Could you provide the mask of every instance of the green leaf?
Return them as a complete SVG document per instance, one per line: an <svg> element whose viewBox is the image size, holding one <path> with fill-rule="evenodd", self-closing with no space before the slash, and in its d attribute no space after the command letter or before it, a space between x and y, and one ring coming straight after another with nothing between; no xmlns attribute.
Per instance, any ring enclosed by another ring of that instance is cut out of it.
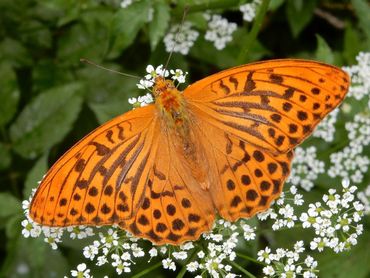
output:
<svg viewBox="0 0 370 278"><path fill-rule="evenodd" d="M47 48L51 47L52 41L52 35L50 31L47 27L48 26L44 25L38 21L34 20L27 20L29 21L22 22L22 23L19 28L21 28L22 32L20 33L22 42L23 41L25 41L28 47L30 46L35 48L38 49Z"/></svg>
<svg viewBox="0 0 370 278"><path fill-rule="evenodd" d="M39 95L30 102L23 110L10 129L10 136L15 150L22 156L26 158L33 158L49 149L57 143L61 141L64 137L71 129L73 123L77 117L82 104L82 98L80 94L82 87L81 83L69 83L71 84L53 88Z"/></svg>
<svg viewBox="0 0 370 278"><path fill-rule="evenodd" d="M370 6L368 2L369 1L359 0L352 0L351 2L358 18L359 20L359 24L361 28L365 34L367 39L367 48L370 48Z"/></svg>
<svg viewBox="0 0 370 278"><path fill-rule="evenodd" d="M108 73L102 72L101 69L91 68L84 68L79 71L79 78L84 80L87 85L87 91L89 92L86 97L87 103L101 124L133 108L128 102L128 97L136 97L140 90L136 86L137 81L138 80ZM104 66L120 71L125 71L113 64L104 64Z"/></svg>
<svg viewBox="0 0 370 278"><path fill-rule="evenodd" d="M159 2L154 2L154 6L153 19L150 23L149 26L149 33L151 49L154 50L156 47L161 38L165 35L165 33L168 28L170 17L170 11L169 6L165 3L161 1L157 1Z"/></svg>
<svg viewBox="0 0 370 278"><path fill-rule="evenodd" d="M2 192L1 194L0 192L0 218L6 218L12 215L22 212L20 200L15 197L11 194L6 192Z"/></svg>
<svg viewBox="0 0 370 278"><path fill-rule="evenodd" d="M0 101L0 126L2 126L9 122L16 112L19 100L20 94L17 85L16 77L14 72L10 65L5 63L0 66Z"/></svg>
<svg viewBox="0 0 370 278"><path fill-rule="evenodd" d="M48 164L47 155L42 155L36 162L32 168L28 173L25 181L25 185L23 191L23 195L26 200L31 194L32 190L33 189L37 187L38 183L46 172L48 168Z"/></svg>
<svg viewBox="0 0 370 278"><path fill-rule="evenodd" d="M287 3L286 7L286 11L288 22L290 26L290 28L294 37L297 37L310 21L313 16L313 12L316 6L316 0L304 1L289 0Z"/></svg>
<svg viewBox="0 0 370 278"><path fill-rule="evenodd" d="M316 34L317 42L317 47L315 55L317 60L325 62L330 64L334 63L334 56L331 49L324 39L320 36L321 35Z"/></svg>
<svg viewBox="0 0 370 278"><path fill-rule="evenodd" d="M355 30L351 24L347 24L345 31L344 38L344 47L343 56L345 57L347 64L355 64L356 62L356 57L360 51L361 49L361 43L359 35L357 30Z"/></svg>
<svg viewBox="0 0 370 278"><path fill-rule="evenodd" d="M11 239L19 236L21 233L23 227L22 227L21 223L25 218L25 214L20 212L9 217L6 222L5 227L5 231L8 238Z"/></svg>
<svg viewBox="0 0 370 278"><path fill-rule="evenodd" d="M145 24L148 20L149 12L151 5L149 1L136 1L126 8L121 9L114 15L111 28L111 36L110 40L111 52L115 55L119 54L123 50L132 44L139 31Z"/></svg>
<svg viewBox="0 0 370 278"><path fill-rule="evenodd" d="M71 267L75 267L78 263L73 263L73 266L69 266L66 259L59 250L53 250L43 241L42 237L36 238L24 238L20 235L7 241L7 249L5 262L1 271L2 277L63 277L70 274ZM27 266L26 270L29 271L24 274L19 273L19 267L23 265Z"/></svg>
<svg viewBox="0 0 370 278"><path fill-rule="evenodd" d="M108 28L107 24L112 16L111 13L105 12L99 13L88 13L81 19L84 21L74 25L66 31L64 35L60 38L57 56L62 63L75 65L80 63L80 58L87 57L92 60L99 60L103 57L107 47L108 36L107 29Z"/></svg>
<svg viewBox="0 0 370 278"><path fill-rule="evenodd" d="M9 167L11 163L11 158L12 158L8 148L2 143L0 141L0 170L3 170Z"/></svg>
<svg viewBox="0 0 370 278"><path fill-rule="evenodd" d="M25 48L19 41L9 38L5 38L0 44L0 61L5 62L5 61L9 63L14 67L28 66L32 64L32 61L30 53L29 53L27 48Z"/></svg>
<svg viewBox="0 0 370 278"><path fill-rule="evenodd" d="M284 5L284 1L286 0L271 0L269 6L269 10L274 11L278 9L283 3Z"/></svg>

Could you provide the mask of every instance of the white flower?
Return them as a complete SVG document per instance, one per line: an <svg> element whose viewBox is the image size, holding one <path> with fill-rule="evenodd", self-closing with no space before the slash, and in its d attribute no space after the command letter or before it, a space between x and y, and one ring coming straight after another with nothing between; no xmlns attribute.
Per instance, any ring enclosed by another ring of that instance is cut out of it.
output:
<svg viewBox="0 0 370 278"><path fill-rule="evenodd" d="M179 252L173 252L172 254L174 258L180 260L184 260L188 257L187 252L183 251Z"/></svg>
<svg viewBox="0 0 370 278"><path fill-rule="evenodd" d="M73 270L71 271L71 275L74 277L80 277L78 278L86 277L86 278L90 277L89 272L90 274L90 271L87 267L85 263L84 263L77 265L77 270Z"/></svg>
<svg viewBox="0 0 370 278"><path fill-rule="evenodd" d="M83 248L83 255L87 258L93 260L96 255L98 254L99 250L98 248L100 244L98 241L94 241L93 245L89 245Z"/></svg>
<svg viewBox="0 0 370 278"><path fill-rule="evenodd" d="M131 247L132 252L134 257L141 257L145 256L145 253L144 253L142 248L137 246L137 244L132 244Z"/></svg>
<svg viewBox="0 0 370 278"><path fill-rule="evenodd" d="M267 209L266 211L257 213L257 218L262 221L268 219L266 218L276 219L277 217L277 213L276 215L275 211L271 208Z"/></svg>
<svg viewBox="0 0 370 278"><path fill-rule="evenodd" d="M108 261L108 260L106 256L104 255L100 256L97 257L97 261L96 265L98 266L101 266L109 262Z"/></svg>
<svg viewBox="0 0 370 278"><path fill-rule="evenodd" d="M332 164L328 171L329 176L336 177L349 178L352 182L357 183L361 183L363 179L364 175L362 174L367 173L370 163L370 159L366 156L361 154L363 150L363 145L350 145L338 152L330 154L330 160Z"/></svg>
<svg viewBox="0 0 370 278"><path fill-rule="evenodd" d="M167 269L175 271L176 270L176 266L174 262L169 258L162 260L162 264L164 269Z"/></svg>
<svg viewBox="0 0 370 278"><path fill-rule="evenodd" d="M153 103L154 100L152 95L151 93L147 93L147 94L143 96L139 96L138 98L138 102L139 102L141 107L146 106L149 104Z"/></svg>
<svg viewBox="0 0 370 278"><path fill-rule="evenodd" d="M196 271L199 267L199 263L197 261L193 261L193 262L188 263L186 267L187 269L187 271L192 272Z"/></svg>
<svg viewBox="0 0 370 278"><path fill-rule="evenodd" d="M256 259L262 262L264 262L268 264L271 262L271 257L270 252L271 254L271 249L269 247L265 247L265 249L264 250L260 250L257 254L258 258Z"/></svg>
<svg viewBox="0 0 370 278"><path fill-rule="evenodd" d="M269 265L269 266L264 267L263 269L263 273L267 275L268 276L273 276L275 275L275 271L273 267Z"/></svg>
<svg viewBox="0 0 370 278"><path fill-rule="evenodd" d="M180 246L181 250L190 250L194 248L194 246L193 242L186 242L186 243Z"/></svg>
<svg viewBox="0 0 370 278"><path fill-rule="evenodd" d="M205 253L203 251L199 251L197 254L200 259L201 257L201 259L205 257Z"/></svg>
<svg viewBox="0 0 370 278"><path fill-rule="evenodd" d="M151 80L149 80L141 79L137 85L138 88L141 89L150 89L154 84L155 83ZM136 98L129 98L129 100L128 100L130 104L133 104L137 102Z"/></svg>
<svg viewBox="0 0 370 278"><path fill-rule="evenodd" d="M149 250L148 254L149 252L150 257L154 257L158 256L158 250L154 247L153 247Z"/></svg>
<svg viewBox="0 0 370 278"><path fill-rule="evenodd" d="M132 4L133 0L122 0L120 4L121 8L125 8Z"/></svg>
<svg viewBox="0 0 370 278"><path fill-rule="evenodd" d="M304 251L305 250L303 241L299 241L295 243L294 248L295 252L300 253Z"/></svg>
<svg viewBox="0 0 370 278"><path fill-rule="evenodd" d="M177 70L170 70L170 74L172 75L171 79L173 79L173 80L178 82L179 83L185 83L185 79L187 74L189 73L187 72L184 73L182 70L178 69L175 69Z"/></svg>
<svg viewBox="0 0 370 278"><path fill-rule="evenodd" d="M369 98L370 92L370 52L360 52L356 58L358 64L350 67L344 67L343 69L349 73L351 77L351 85L349 89L348 97L352 97L357 100L361 100L365 97L370 102ZM370 103L369 106L370 108Z"/></svg>
<svg viewBox="0 0 370 278"><path fill-rule="evenodd" d="M181 25L176 25L171 28L168 34L164 37L164 41L165 47L167 52L171 52L180 53L184 55L187 55L189 51L198 37L199 33L191 28L193 23L186 21Z"/></svg>
<svg viewBox="0 0 370 278"><path fill-rule="evenodd" d="M91 227L81 226L69 226L71 227L67 227L67 230L70 234L70 238L74 239L79 238L77 239L82 239L88 237L88 236L92 236L94 235L93 230Z"/></svg>
<svg viewBox="0 0 370 278"><path fill-rule="evenodd" d="M205 35L205 39L214 43L214 46L219 50L225 48L226 44L231 41L232 41L232 34L237 28L237 24L228 22L227 19L223 18L219 15L215 15L209 16L207 13L205 16L208 21L208 29Z"/></svg>
<svg viewBox="0 0 370 278"><path fill-rule="evenodd" d="M255 228L250 227L248 224L242 224L241 222L241 226L244 231L244 238L249 241L250 240L254 240L256 238L255 229L257 228L253 227Z"/></svg>
<svg viewBox="0 0 370 278"><path fill-rule="evenodd" d="M322 138L323 140L327 142L331 142L334 140L335 128L335 124L337 120L338 114L340 110L339 108L336 108L328 114L317 126L314 131L313 134L314 137Z"/></svg>
<svg viewBox="0 0 370 278"><path fill-rule="evenodd" d="M151 65L148 65L146 68L146 72L148 73L145 77L147 80L154 81L155 78L159 76L166 77L169 75L169 71L163 68L165 67L161 64L155 68Z"/></svg>
<svg viewBox="0 0 370 278"><path fill-rule="evenodd" d="M310 242L310 246L311 250L319 249L318 250L319 252L323 251L323 250L326 245L327 240L328 239L324 238L317 237L315 238Z"/></svg>
<svg viewBox="0 0 370 278"><path fill-rule="evenodd" d="M132 105L136 103L137 103L137 98L133 97L132 97L128 99L129 104L133 104Z"/></svg>
<svg viewBox="0 0 370 278"><path fill-rule="evenodd" d="M305 149L298 147L296 148L292 166L291 173L287 181L296 186L300 186L307 191L310 191L314 185L313 181L317 179L318 175L325 172L325 163L317 159L317 152L316 147L312 146ZM298 198L297 202L300 203L300 199Z"/></svg>
<svg viewBox="0 0 370 278"><path fill-rule="evenodd" d="M255 18L258 5L260 5L260 0L255 0L250 3L246 3L246 4L240 6L239 9L243 14L243 20L250 22Z"/></svg>
<svg viewBox="0 0 370 278"><path fill-rule="evenodd" d="M34 238L39 237L42 231L41 227L36 223L27 219L26 219L22 221L21 224L24 228L22 230L22 234L25 238L32 237Z"/></svg>

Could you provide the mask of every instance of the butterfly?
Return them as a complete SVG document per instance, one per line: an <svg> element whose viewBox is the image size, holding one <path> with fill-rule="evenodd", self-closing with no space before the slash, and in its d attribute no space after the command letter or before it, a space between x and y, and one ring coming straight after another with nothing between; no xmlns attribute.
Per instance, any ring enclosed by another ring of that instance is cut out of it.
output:
<svg viewBox="0 0 370 278"><path fill-rule="evenodd" d="M349 88L349 76L342 70L333 66L309 60L282 59L258 62L228 69L207 77L189 86L181 93L171 80L158 76L152 90L156 103L123 114L100 126L77 143L53 165L41 182L31 202L30 217L35 221L45 226L100 225L117 224L137 237L146 238L156 244L170 244L177 245L189 240L196 240L204 232L211 230L217 214L228 221L235 221L241 218L249 218L269 208L272 201L279 197L285 180L289 175L294 148L313 132L316 125L343 100Z"/></svg>

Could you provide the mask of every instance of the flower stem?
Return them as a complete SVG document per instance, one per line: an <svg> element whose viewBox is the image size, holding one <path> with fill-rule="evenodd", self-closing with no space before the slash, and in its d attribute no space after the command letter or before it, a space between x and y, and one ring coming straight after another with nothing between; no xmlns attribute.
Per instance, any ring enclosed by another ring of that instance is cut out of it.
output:
<svg viewBox="0 0 370 278"><path fill-rule="evenodd" d="M174 12L177 16L181 16L183 14L186 7L189 8L189 13L202 12L206 11L207 10L213 10L230 8L231 7L240 5L240 0L227 0L229 1L221 0L215 0L211 1L202 1L204 2L203 4L201 0L197 2L201 2L198 5L195 0L194 3L189 5L190 4L185 1L182 2L185 4L180 4L175 8Z"/></svg>
<svg viewBox="0 0 370 278"><path fill-rule="evenodd" d="M132 278L137 278L141 277L155 269L161 266L162 264L162 262L161 261L157 263L148 268L147 268L140 272L132 276Z"/></svg>
<svg viewBox="0 0 370 278"><path fill-rule="evenodd" d="M247 255L242 254L240 253L236 253L238 257L242 258L260 265L265 266L265 264Z"/></svg>
<svg viewBox="0 0 370 278"><path fill-rule="evenodd" d="M262 3L259 8L258 13L255 19L252 27L250 32L249 33L246 37L242 45L246 45L245 46L240 53L238 57L238 63L241 64L245 63L247 59L248 54L253 44L262 25L262 22L267 11L270 1L271 0L263 0Z"/></svg>
<svg viewBox="0 0 370 278"><path fill-rule="evenodd" d="M255 276L251 273L246 270L242 267L236 263L232 261L228 261L228 263L229 263L239 270L240 271L245 274L245 277L256 278L256 276Z"/></svg>

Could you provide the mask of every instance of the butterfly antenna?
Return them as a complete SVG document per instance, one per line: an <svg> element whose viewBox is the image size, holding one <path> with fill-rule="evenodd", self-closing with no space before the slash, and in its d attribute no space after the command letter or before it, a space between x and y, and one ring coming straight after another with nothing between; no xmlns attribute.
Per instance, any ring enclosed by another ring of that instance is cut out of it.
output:
<svg viewBox="0 0 370 278"><path fill-rule="evenodd" d="M179 31L176 35L175 39L175 43L177 40L179 35L182 31L185 19L187 14L189 10L189 8L187 5L184 9L184 11L180 26ZM176 44L174 44L170 52L165 65L163 73L166 71L171 58L174 51L175 45Z"/></svg>
<svg viewBox="0 0 370 278"><path fill-rule="evenodd" d="M125 73L120 72L115 70L104 67L93 62L87 59L81 57L80 62L87 64L89 64L101 69L106 70L110 72L118 74L126 77L130 77L138 79L141 79L141 77Z"/></svg>

